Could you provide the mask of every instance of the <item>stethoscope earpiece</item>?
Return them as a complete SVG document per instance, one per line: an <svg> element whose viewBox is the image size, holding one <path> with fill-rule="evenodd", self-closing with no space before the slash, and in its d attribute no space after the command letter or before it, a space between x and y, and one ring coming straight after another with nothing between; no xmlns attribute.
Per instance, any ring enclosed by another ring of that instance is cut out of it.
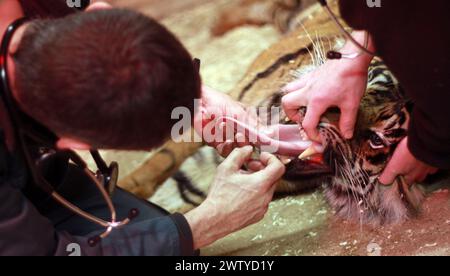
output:
<svg viewBox="0 0 450 276"><path fill-rule="evenodd" d="M334 51L328 51L326 57L328 58L326 59L333 60L337 60L342 58L342 54L340 52Z"/></svg>

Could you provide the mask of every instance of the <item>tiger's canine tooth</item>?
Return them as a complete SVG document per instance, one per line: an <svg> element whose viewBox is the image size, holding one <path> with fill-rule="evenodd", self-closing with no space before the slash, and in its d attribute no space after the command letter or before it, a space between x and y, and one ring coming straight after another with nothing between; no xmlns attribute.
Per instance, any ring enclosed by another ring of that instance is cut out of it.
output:
<svg viewBox="0 0 450 276"><path fill-rule="evenodd" d="M291 159L287 157L282 157L284 156L280 157L280 159L283 164L283 165L287 165L292 162L292 159Z"/></svg>
<svg viewBox="0 0 450 276"><path fill-rule="evenodd" d="M305 150L302 154L300 154L298 158L301 159L305 159L317 153L319 153L314 146L311 146Z"/></svg>

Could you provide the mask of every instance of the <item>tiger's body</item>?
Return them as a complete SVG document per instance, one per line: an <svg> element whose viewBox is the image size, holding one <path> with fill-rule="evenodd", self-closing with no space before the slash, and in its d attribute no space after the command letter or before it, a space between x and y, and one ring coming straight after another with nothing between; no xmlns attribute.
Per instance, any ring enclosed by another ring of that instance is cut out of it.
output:
<svg viewBox="0 0 450 276"><path fill-rule="evenodd" d="M283 180L279 185L279 192L297 192L303 187L325 184L324 191L329 203L339 216L368 223L396 223L411 217L419 205L421 198L419 190L414 186L410 189L399 179L390 187L384 189L376 182L378 177L399 141L405 137L409 116L405 101L402 97L398 83L380 60L376 59L371 66L367 90L361 105L355 136L351 141L345 141L335 126L329 122L338 115L331 111L327 113L319 129L326 146L325 162L333 168L334 174L330 177L313 178L306 181L298 176L301 172L302 160L293 160L287 166L287 172ZM287 36L257 58L243 79L230 94L234 98L249 106L279 106L282 95L281 88L306 68L320 67L319 55L327 48L332 48L339 38L339 33L323 10L316 6L303 14L301 21L302 27ZM159 175L155 175L153 166L164 167L164 176L177 172L166 184L177 185L185 204L171 211L186 211L193 207L195 203L200 203L213 179L215 168L222 160L212 149L204 148L199 151L200 144L177 144L170 142L141 168L123 180L122 186L148 199L162 181L156 182L155 179L165 179ZM308 30L315 38L313 39L303 30ZM172 162L161 163L164 158ZM179 169L185 158L189 158ZM281 122L286 122L282 115Z"/></svg>

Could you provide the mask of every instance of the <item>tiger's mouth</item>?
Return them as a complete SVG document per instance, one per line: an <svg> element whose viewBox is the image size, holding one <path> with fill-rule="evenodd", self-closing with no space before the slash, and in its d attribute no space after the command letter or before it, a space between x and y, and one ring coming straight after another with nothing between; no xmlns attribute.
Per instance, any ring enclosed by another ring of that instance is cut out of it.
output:
<svg viewBox="0 0 450 276"><path fill-rule="evenodd" d="M334 175L334 172L330 166L325 163L322 157L322 154L317 154L314 158L306 160L300 159L292 160L290 163L286 165L286 172L282 179L290 181L308 180L318 178L330 176L330 177Z"/></svg>
<svg viewBox="0 0 450 276"><path fill-rule="evenodd" d="M337 128L330 123L326 122L319 125L319 131L322 141L323 152L319 152L313 151L302 155L297 159L291 161L286 167L286 172L284 178L286 180L295 180L299 181L307 179L309 180L314 178L321 179L325 177L332 177L338 175L340 165L349 151L345 143L341 143L340 141L344 141Z"/></svg>

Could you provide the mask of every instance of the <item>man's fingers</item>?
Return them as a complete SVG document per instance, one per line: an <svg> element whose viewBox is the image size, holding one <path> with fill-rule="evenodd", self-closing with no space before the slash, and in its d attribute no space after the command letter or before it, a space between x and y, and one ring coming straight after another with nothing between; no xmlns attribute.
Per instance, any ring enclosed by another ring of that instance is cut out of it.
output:
<svg viewBox="0 0 450 276"><path fill-rule="evenodd" d="M283 88L282 89L283 92L290 93L300 89L304 88L307 82L307 78L303 77L303 78L298 79L288 84Z"/></svg>
<svg viewBox="0 0 450 276"><path fill-rule="evenodd" d="M339 125L340 130L343 135L345 139L351 139L353 136L356 119L358 110L357 106L354 108L341 108L341 113Z"/></svg>
<svg viewBox="0 0 450 276"><path fill-rule="evenodd" d="M320 138L318 130L318 125L320 121L321 117L328 107L322 104L323 105L317 105L319 104L311 105L311 103L308 107L305 117L302 123L302 126L310 139L319 142Z"/></svg>
<svg viewBox="0 0 450 276"><path fill-rule="evenodd" d="M243 165L249 160L253 151L253 147L251 146L246 146L242 148L237 148L233 150L222 164L221 166L227 170L236 171L240 170Z"/></svg>
<svg viewBox="0 0 450 276"><path fill-rule="evenodd" d="M293 121L298 122L300 118L299 113L298 115L300 107L305 106L307 105L307 101L304 89L303 89L291 93L286 95L282 98L282 105L285 112L289 119Z"/></svg>
<svg viewBox="0 0 450 276"><path fill-rule="evenodd" d="M379 178L379 182L384 185L390 185L394 182L398 175L397 173L393 171L389 171L385 170L381 176Z"/></svg>
<svg viewBox="0 0 450 276"><path fill-rule="evenodd" d="M384 185L391 185L395 180L401 173L399 172L398 171L396 167L395 161L394 157L388 164L386 168L384 170L382 174L379 178L379 182Z"/></svg>
<svg viewBox="0 0 450 276"><path fill-rule="evenodd" d="M252 172L257 172L265 168L265 167L266 166L259 161L254 160L250 161L247 165L248 170L250 170Z"/></svg>
<svg viewBox="0 0 450 276"><path fill-rule="evenodd" d="M259 179L265 180L267 184L271 186L272 185L278 180L282 177L285 171L285 167L279 159L273 155L265 152L262 152L260 158L261 163L265 165L265 168L251 175Z"/></svg>
<svg viewBox="0 0 450 276"><path fill-rule="evenodd" d="M216 148L219 153L222 157L226 157L232 152L235 147L234 148L234 143L230 141L228 141L218 145Z"/></svg>

